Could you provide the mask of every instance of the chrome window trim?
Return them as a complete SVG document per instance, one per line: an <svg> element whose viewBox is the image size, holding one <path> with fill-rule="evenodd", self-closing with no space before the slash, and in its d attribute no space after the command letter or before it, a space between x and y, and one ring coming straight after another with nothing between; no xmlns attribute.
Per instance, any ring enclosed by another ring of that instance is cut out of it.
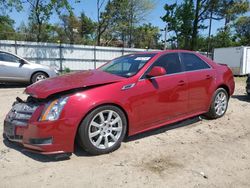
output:
<svg viewBox="0 0 250 188"><path fill-rule="evenodd" d="M172 53L167 53L160 56L160 57L159 56L157 60L156 59L154 63L153 61L153 64L146 69L146 71L142 74L138 80L139 81L145 80L156 79L156 78L168 76L180 74L194 72L198 72L206 70L210 70L214 68L213 67L198 56L195 54L191 52L170 52ZM182 62L181 57L181 53L185 53L192 54L199 58L199 59L205 63L209 66L209 68L201 69L194 70L188 71L184 70L181 72L169 74L164 75L160 76L153 77L149 78L142 78L146 72L147 72L150 67L151 69L151 66L161 57L168 54L172 54L173 53L177 53L179 58L179 62L180 61L183 68L185 69L185 65Z"/></svg>
<svg viewBox="0 0 250 188"><path fill-rule="evenodd" d="M192 72L198 72L206 70L210 70L213 68L209 68L205 69L201 69L192 71L185 71L177 73L168 74L160 76L153 77L149 78L141 78L137 81L147 80L154 79L161 77L169 76L181 74L184 74Z"/></svg>

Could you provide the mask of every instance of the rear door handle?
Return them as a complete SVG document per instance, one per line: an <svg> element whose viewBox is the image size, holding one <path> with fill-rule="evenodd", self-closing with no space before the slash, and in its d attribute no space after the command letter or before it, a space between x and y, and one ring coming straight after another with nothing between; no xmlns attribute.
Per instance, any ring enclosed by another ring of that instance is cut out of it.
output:
<svg viewBox="0 0 250 188"><path fill-rule="evenodd" d="M185 82L182 80L178 82L178 86L181 86L185 85Z"/></svg>

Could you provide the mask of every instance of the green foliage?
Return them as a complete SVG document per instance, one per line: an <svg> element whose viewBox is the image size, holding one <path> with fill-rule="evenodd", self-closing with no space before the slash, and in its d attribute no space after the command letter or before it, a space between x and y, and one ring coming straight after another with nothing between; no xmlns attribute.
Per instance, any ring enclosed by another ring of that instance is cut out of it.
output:
<svg viewBox="0 0 250 188"><path fill-rule="evenodd" d="M12 11L13 9L13 8L18 11L21 11L23 7L22 4L21 0L0 0L0 15L4 15L7 11Z"/></svg>
<svg viewBox="0 0 250 188"><path fill-rule="evenodd" d="M13 26L14 24L14 20L13 20L8 16L1 16L0 14L0 35L1 39L6 39L4 40L10 39L14 39L14 36L10 37L11 36L11 32L12 33L15 31Z"/></svg>
<svg viewBox="0 0 250 188"><path fill-rule="evenodd" d="M244 17L240 17L233 26L235 28L236 36L239 41L240 45L250 45L250 16L242 16Z"/></svg>
<svg viewBox="0 0 250 188"><path fill-rule="evenodd" d="M194 5L192 0L184 0L183 4L177 5L176 3L171 5L167 4L164 7L165 11L166 9L166 14L162 18L163 21L167 23L167 27L168 31L173 32L174 36L173 37L169 39L169 41L174 42L176 42L178 48L190 49L192 36L192 32L194 19Z"/></svg>
<svg viewBox="0 0 250 188"><path fill-rule="evenodd" d="M230 22L235 20L236 18L237 20L238 15L245 13L245 12L249 11L249 0L220 0L218 3L218 9L216 13L218 15L225 19L225 29L228 29L226 28Z"/></svg>
<svg viewBox="0 0 250 188"><path fill-rule="evenodd" d="M144 24L135 29L135 36L134 43L136 47L141 48L155 49L159 47L158 44L159 39L160 37L159 32L159 28L157 27L152 26L152 24L150 23L148 24Z"/></svg>
<svg viewBox="0 0 250 188"><path fill-rule="evenodd" d="M229 29L226 30L222 29L217 33L217 35L213 37L212 36L211 42L212 40L212 47L214 48L227 47L234 46L234 44L235 44L233 40L232 35Z"/></svg>
<svg viewBox="0 0 250 188"><path fill-rule="evenodd" d="M65 67L63 72L66 73L70 73L71 72L70 68L66 67Z"/></svg>
<svg viewBox="0 0 250 188"><path fill-rule="evenodd" d="M31 28L31 32L36 34L36 41L38 42L42 41L44 33L46 33L46 30L51 30L47 27L49 27L48 21L49 21L51 16L53 13L53 11L56 11L59 15L61 11L61 10L65 9L69 11L71 14L72 10L67 0L63 0L59 1L55 0L27 0L27 2L29 5L31 10L30 12L29 19L30 23L29 24Z"/></svg>
<svg viewBox="0 0 250 188"><path fill-rule="evenodd" d="M94 37L92 36L95 30L95 23L83 13L82 12L79 18L72 14L68 15L64 15L60 16L61 22L61 29L60 26L57 28L57 33L59 37L59 39L62 43L79 44L83 44L81 43L88 44L89 44L91 39Z"/></svg>
<svg viewBox="0 0 250 188"><path fill-rule="evenodd" d="M126 47L134 46L134 32L136 27L144 20L146 15L150 13L154 6L154 1L150 0L114 0L112 1L108 1L104 11L100 15L98 23L97 41L97 45L109 45L113 43Z"/></svg>
<svg viewBox="0 0 250 188"><path fill-rule="evenodd" d="M195 50L199 50L202 45L202 49L207 49L208 47L207 45L211 40L203 38L205 40L207 48L204 48L203 42L199 34L200 30L204 30L208 27L204 24L207 19L209 19L211 24L213 20L219 20L224 19L225 21L224 31L220 30L215 39L213 36L213 41L215 41L212 46L229 46L237 44L236 36L232 36L229 24L236 19L239 15L248 11L249 9L249 1L247 0L183 0L183 3L179 4L168 4L168 3L164 6L166 13L162 18L163 21L166 22L168 30L173 36L167 40L172 43L176 44L177 48L181 48ZM244 19L244 24L238 21L238 28L236 23L236 29L242 34L242 28L246 29L248 22ZM241 42L237 42L240 44L247 44L248 39L248 35L244 35L244 37L238 37ZM209 51L212 47L209 45ZM212 23L209 28L211 29Z"/></svg>

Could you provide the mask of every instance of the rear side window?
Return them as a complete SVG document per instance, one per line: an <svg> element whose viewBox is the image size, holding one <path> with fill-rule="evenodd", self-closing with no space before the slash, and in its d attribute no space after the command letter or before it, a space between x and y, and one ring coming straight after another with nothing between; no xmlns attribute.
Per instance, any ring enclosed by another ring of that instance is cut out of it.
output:
<svg viewBox="0 0 250 188"><path fill-rule="evenodd" d="M179 57L177 53L169 53L171 54L167 54L162 56L157 60L156 61L153 65L152 68L155 66L160 66L164 68L165 68L165 69L167 73L168 74L172 74L182 72L182 68L181 63L179 59Z"/></svg>
<svg viewBox="0 0 250 188"><path fill-rule="evenodd" d="M192 71L206 69L210 68L210 66L205 62L198 57L194 54L188 53L181 53L182 61L185 68L185 71Z"/></svg>

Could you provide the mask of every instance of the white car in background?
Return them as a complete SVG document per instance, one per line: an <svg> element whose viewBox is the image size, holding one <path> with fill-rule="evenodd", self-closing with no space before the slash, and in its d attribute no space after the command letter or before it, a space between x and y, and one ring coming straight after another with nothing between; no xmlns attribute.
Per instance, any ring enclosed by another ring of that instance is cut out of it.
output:
<svg viewBox="0 0 250 188"><path fill-rule="evenodd" d="M18 56L8 52L2 51L0 51L0 82L7 83L13 82L26 83L31 83L31 84L45 79L57 76L58 72L56 70L44 65L33 63L30 62Z"/></svg>

